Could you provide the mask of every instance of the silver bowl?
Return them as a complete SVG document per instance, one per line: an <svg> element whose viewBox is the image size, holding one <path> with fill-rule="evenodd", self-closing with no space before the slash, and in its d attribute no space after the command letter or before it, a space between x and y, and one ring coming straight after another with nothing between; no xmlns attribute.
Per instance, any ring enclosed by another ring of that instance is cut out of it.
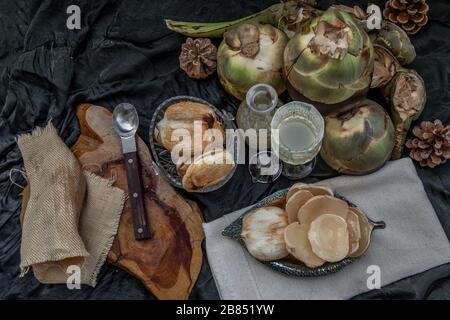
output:
<svg viewBox="0 0 450 320"><path fill-rule="evenodd" d="M173 104L184 101L190 101L205 104L215 112L224 130L229 129L237 130L233 121L233 117L224 111L221 111L211 104L203 99L191 96L176 96L166 100L159 105L155 111L151 120L149 138L151 152L154 160L160 170L172 185L178 188L184 189L182 183L182 179L177 172L176 167L171 158L171 152L160 145L155 138L155 129L158 122L163 119L166 109ZM233 141L234 147L235 148L234 157L235 165L228 175L221 181L214 185L192 191L196 193L205 193L214 191L220 188L228 182L235 173L237 165L238 152L237 151L238 145L237 141Z"/></svg>

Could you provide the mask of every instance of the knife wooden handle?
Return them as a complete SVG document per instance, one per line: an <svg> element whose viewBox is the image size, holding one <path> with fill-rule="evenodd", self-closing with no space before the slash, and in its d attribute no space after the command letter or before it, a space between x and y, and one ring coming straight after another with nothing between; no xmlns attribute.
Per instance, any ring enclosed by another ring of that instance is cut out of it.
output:
<svg viewBox="0 0 450 320"><path fill-rule="evenodd" d="M128 184L128 191L132 209L132 216L134 229L135 239L140 240L151 238L152 236L147 220L147 217L144 205L144 196L142 187L139 162L137 152L124 153L126 171Z"/></svg>

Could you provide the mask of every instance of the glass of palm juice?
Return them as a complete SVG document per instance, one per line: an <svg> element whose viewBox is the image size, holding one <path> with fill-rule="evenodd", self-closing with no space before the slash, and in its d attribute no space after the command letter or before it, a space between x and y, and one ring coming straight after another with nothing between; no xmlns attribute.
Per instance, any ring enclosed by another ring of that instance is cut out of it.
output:
<svg viewBox="0 0 450 320"><path fill-rule="evenodd" d="M284 105L277 110L272 119L271 124L271 147L276 156L283 162L283 175L289 179L294 180L299 180L309 175L314 168L316 157L320 150L324 132L324 120L321 114L313 105L298 101L294 101Z"/></svg>

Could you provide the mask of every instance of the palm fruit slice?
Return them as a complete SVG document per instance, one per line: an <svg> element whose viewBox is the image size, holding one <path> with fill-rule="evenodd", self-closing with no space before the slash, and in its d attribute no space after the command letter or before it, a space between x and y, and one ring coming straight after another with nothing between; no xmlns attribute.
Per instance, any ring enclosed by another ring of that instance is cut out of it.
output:
<svg viewBox="0 0 450 320"><path fill-rule="evenodd" d="M361 231L360 227L359 218L357 214L353 211L349 210L347 217L347 224L349 235L349 255L353 254L354 253L358 250L359 246L359 242L361 238Z"/></svg>
<svg viewBox="0 0 450 320"><path fill-rule="evenodd" d="M349 251L349 235L346 220L339 216L332 214L323 214L312 222L308 232L308 238L311 244L312 251L320 258L329 262L336 262L345 258Z"/></svg>
<svg viewBox="0 0 450 320"><path fill-rule="evenodd" d="M297 184L292 185L288 192L286 196L286 200L287 200L298 191L301 190L306 190L312 193L314 196L325 195L334 196L333 192L330 188L323 186L319 186L300 183L295 183Z"/></svg>
<svg viewBox="0 0 450 320"><path fill-rule="evenodd" d="M302 224L309 224L318 217L323 214L331 214L336 215L341 217L345 220L347 218L348 210L348 204L344 201L334 197L326 195L316 196L310 199L299 209L298 214L298 221Z"/></svg>
<svg viewBox="0 0 450 320"><path fill-rule="evenodd" d="M287 215L285 211L279 207L270 206L256 209L244 217L241 235L242 240L244 241L249 252L253 256L257 259L263 261L271 261L280 259L285 257L289 254L286 248L284 238L284 231L288 224L287 221Z"/></svg>
<svg viewBox="0 0 450 320"><path fill-rule="evenodd" d="M311 245L308 238L308 225L300 225L297 221L288 225L285 229L284 234L286 245L286 249L292 256L301 261L308 267L312 268L320 266L326 262L317 256L312 250Z"/></svg>
<svg viewBox="0 0 450 320"><path fill-rule="evenodd" d="M297 217L298 212L301 207L311 198L314 196L310 191L304 190L298 190L297 192L290 197L289 198L286 203L286 207L285 208L288 215L288 221L289 223L296 222L298 218Z"/></svg>
<svg viewBox="0 0 450 320"><path fill-rule="evenodd" d="M369 222L366 216L359 209L354 207L349 207L349 211L357 215L358 217L360 229L360 236L358 249L354 252L348 255L351 257L358 257L365 253L370 243L370 237L373 227Z"/></svg>

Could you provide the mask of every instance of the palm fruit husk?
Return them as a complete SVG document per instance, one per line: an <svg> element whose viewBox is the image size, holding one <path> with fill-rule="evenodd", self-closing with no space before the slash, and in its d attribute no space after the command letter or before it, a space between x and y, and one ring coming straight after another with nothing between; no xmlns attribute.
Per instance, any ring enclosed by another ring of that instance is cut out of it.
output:
<svg viewBox="0 0 450 320"><path fill-rule="evenodd" d="M384 47L376 44L374 44L375 57L374 62L374 69L373 73L370 87L373 88L383 87L387 85L394 76L398 68L400 68L400 64L390 51Z"/></svg>
<svg viewBox="0 0 450 320"><path fill-rule="evenodd" d="M288 90L292 98L314 104L322 114L337 113L350 108L357 102L364 98L371 82L374 60L374 52L372 44L366 32L360 28L352 15L342 10L330 7L323 15L312 20L306 30L294 36L288 43L284 52L284 59L283 72Z"/></svg>
<svg viewBox="0 0 450 320"><path fill-rule="evenodd" d="M224 35L224 39L218 48L217 57L217 71L220 82L226 91L240 100L244 99L247 92L254 84L263 83L273 86L279 95L285 90L285 86L282 76L283 52L288 40L284 32L268 24L253 23L249 24L246 23L229 30Z"/></svg>
<svg viewBox="0 0 450 320"><path fill-rule="evenodd" d="M390 158L394 145L394 126L387 112L377 103L366 98L356 107L344 113L337 115L330 115L325 117L325 133L320 154L321 156L328 165L339 172L352 175L362 175L370 173L379 169Z"/></svg>
<svg viewBox="0 0 450 320"><path fill-rule="evenodd" d="M392 159L400 159L405 143L407 133L409 130L412 122L418 118L422 112L426 103L426 91L424 82L420 75L415 71L410 69L400 68L394 77L382 91L386 100L390 105L391 113L395 128L395 146L392 155Z"/></svg>
<svg viewBox="0 0 450 320"><path fill-rule="evenodd" d="M383 21L380 30L376 30L370 33L371 38L373 43L376 44L381 45L389 49L399 62L403 65L409 64L415 59L416 55L415 49L411 42L409 37L403 29L396 25L388 21Z"/></svg>
<svg viewBox="0 0 450 320"><path fill-rule="evenodd" d="M361 28L367 32L371 31L368 27L367 21L368 15L360 6L356 5L353 6L353 7L340 4L339 5L335 4L336 5L332 5L332 7L346 12L352 15L355 20Z"/></svg>

